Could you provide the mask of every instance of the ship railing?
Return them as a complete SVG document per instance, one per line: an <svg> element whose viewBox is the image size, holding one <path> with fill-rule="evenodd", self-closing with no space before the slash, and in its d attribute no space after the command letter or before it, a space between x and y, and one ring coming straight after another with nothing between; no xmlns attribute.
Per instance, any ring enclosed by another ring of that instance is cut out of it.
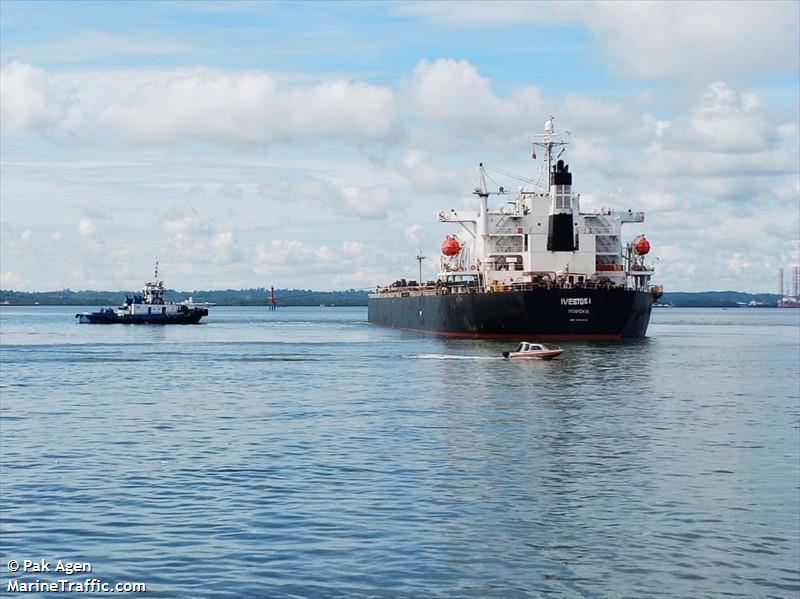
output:
<svg viewBox="0 0 800 599"><path fill-rule="evenodd" d="M580 283L533 282L520 282L508 284L497 282L492 283L487 287L488 291L497 292L524 291L558 289L566 290L573 289L577 290L584 289L630 289L634 288L623 284L618 284L608 281L589 281Z"/></svg>
<svg viewBox="0 0 800 599"><path fill-rule="evenodd" d="M653 267L643 265L639 264L632 264L627 274L634 275L640 275L646 273L651 273L655 272L655 268Z"/></svg>
<svg viewBox="0 0 800 599"><path fill-rule="evenodd" d="M455 293L474 293L478 288L477 282L468 283L466 282L439 282L435 283L429 282L422 285L400 285L378 286L373 296L377 296L388 295L398 297L410 297L422 295L443 295Z"/></svg>
<svg viewBox="0 0 800 599"><path fill-rule="evenodd" d="M544 278L540 281L528 282L505 283L496 281L489 284L486 290L495 293L515 291L523 291L549 289L577 290L584 289L635 289L640 288L623 283L616 283L610 280L596 281L592 280L574 283L553 281ZM427 295L445 295L475 293L481 288L473 284L442 284L433 285L394 287L390 286L376 288L375 296L412 297ZM659 286L652 286L651 289L655 294Z"/></svg>

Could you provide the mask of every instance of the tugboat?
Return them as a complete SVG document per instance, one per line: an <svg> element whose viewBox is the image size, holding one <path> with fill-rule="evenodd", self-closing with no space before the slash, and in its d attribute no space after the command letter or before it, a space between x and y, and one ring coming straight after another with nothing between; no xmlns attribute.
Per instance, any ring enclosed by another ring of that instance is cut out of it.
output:
<svg viewBox="0 0 800 599"><path fill-rule="evenodd" d="M537 186L535 181L480 164L479 183L473 193L480 199L477 213L452 210L438 212L438 222L460 226L459 235L449 234L443 243L437 280L428 282L399 280L368 295L368 321L373 324L454 337L508 339L523 337L546 339L571 338L608 339L645 337L654 301L662 297L662 287L649 284L655 270L645 261L651 243L641 234L623 243L621 231L623 224L644 222L644 212L603 209L593 212L580 212L580 195L572 192L572 172L561 157L569 141L556 134L553 116L545 122L544 133L533 137L533 159L538 148L544 151L543 185ZM485 182L490 172L503 176L512 176L526 183L515 195L503 187L490 193ZM489 195L498 196L503 204L490 210Z"/></svg>
<svg viewBox="0 0 800 599"><path fill-rule="evenodd" d="M158 279L158 260L156 260L154 281L145 283L141 295L126 296L125 303L117 308L104 308L99 311L79 313L75 315L79 323L98 324L198 324L202 317L208 316L208 308L199 307L190 302L168 303L164 301L164 282Z"/></svg>

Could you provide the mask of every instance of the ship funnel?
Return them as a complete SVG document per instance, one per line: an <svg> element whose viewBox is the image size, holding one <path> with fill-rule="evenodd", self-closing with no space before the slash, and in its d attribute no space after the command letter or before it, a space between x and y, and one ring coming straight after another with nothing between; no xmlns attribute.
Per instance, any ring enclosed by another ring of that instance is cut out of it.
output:
<svg viewBox="0 0 800 599"><path fill-rule="evenodd" d="M565 164L563 160L558 160L550 174L550 208L548 222L548 232L547 247L548 251L567 251L571 252L577 250L576 235L574 229L572 195L571 189L572 181L572 175L569 171L569 165Z"/></svg>

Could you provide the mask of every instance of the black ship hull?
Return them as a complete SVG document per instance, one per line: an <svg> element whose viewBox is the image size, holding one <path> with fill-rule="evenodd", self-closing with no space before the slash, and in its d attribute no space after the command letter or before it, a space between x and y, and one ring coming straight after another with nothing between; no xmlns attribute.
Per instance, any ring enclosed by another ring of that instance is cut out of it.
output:
<svg viewBox="0 0 800 599"><path fill-rule="evenodd" d="M79 319L79 323L96 324L196 324L200 322L201 318L208 314L208 310L204 308L194 308L194 309L176 314L149 314L119 315L113 310L90 313L81 313L74 315Z"/></svg>
<svg viewBox="0 0 800 599"><path fill-rule="evenodd" d="M434 294L388 293L371 296L368 303L368 321L374 324L453 337L511 339L523 337L545 339L571 338L604 339L645 337L654 300L651 292L626 289L583 289L543 288L516 291Z"/></svg>

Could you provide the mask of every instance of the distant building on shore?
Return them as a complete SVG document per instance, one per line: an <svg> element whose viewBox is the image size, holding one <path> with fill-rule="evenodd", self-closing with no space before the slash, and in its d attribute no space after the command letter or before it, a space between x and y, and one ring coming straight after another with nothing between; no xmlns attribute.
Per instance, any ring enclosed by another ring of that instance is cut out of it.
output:
<svg viewBox="0 0 800 599"><path fill-rule="evenodd" d="M779 292L780 298L777 302L777 307L782 308L800 308L800 267L796 266L792 268L792 294L788 295L787 291L784 287L784 269L779 267Z"/></svg>

